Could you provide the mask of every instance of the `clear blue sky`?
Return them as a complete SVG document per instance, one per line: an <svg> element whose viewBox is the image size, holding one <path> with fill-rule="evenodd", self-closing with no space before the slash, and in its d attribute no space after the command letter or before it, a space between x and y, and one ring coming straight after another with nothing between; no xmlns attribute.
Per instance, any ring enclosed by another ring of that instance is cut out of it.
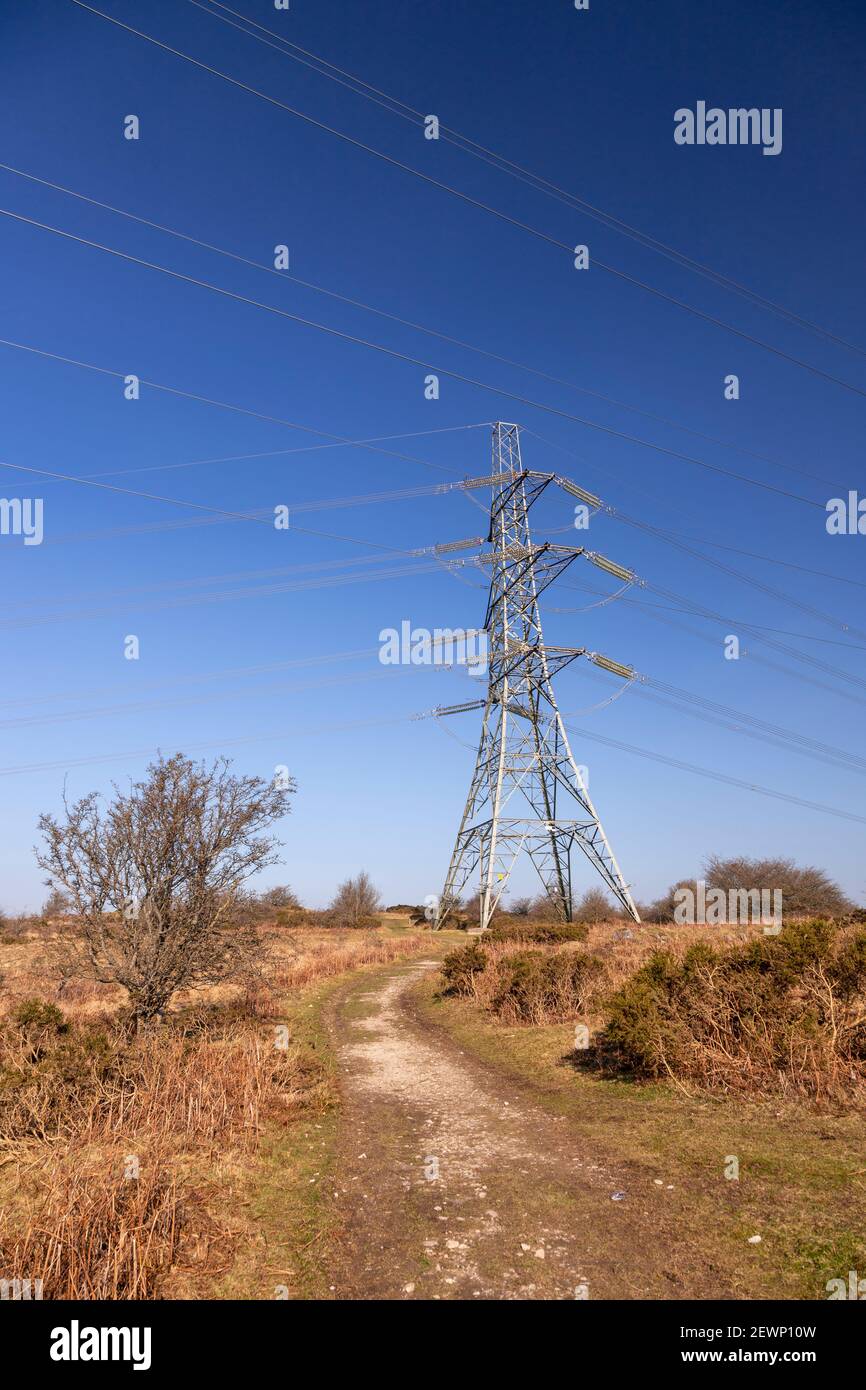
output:
<svg viewBox="0 0 866 1390"><path fill-rule="evenodd" d="M407 174L63 0L26 6L0 5L2 162L267 265L286 242L294 275L739 446L749 457L400 326L0 170L0 207L823 503L843 484L866 493L862 454L866 362L464 153L180 0L104 0L97 8L567 243L857 387L859 396L597 268L577 273L568 253ZM390 903L440 890L471 771L477 715L440 727L407 716L476 695L465 674L381 667L375 653L383 627L476 625L485 609L477 572L458 578L393 554L347 567L346 561L480 533L482 513L459 493L296 512L295 522L360 544L231 520L189 526L190 509L4 469L0 495L45 498L45 543L0 536L4 600L0 907L37 907L45 894L32 854L37 814L72 796L141 774L152 749L231 754L239 769L269 776L284 763L299 782L277 881L289 881L308 904L326 903L338 879L366 867ZM567 3L294 0L287 14L263 0L234 0L248 16L852 343L864 345L862 74L866 17L852 4L594 0L587 14ZM439 401L424 400L424 368L391 358L2 216L0 337L354 440L515 419L550 443L524 436L526 466L563 471L629 514L685 536L693 547L854 626L862 622L862 588L724 551L729 546L864 583L866 537L828 537L822 511L443 376ZM120 378L0 346L1 459L236 512L409 489L488 470L487 428L393 441L401 459L357 447L277 454L317 442L305 433L144 386L139 402L124 401ZM574 747L625 875L643 901L696 869L707 852L783 854L824 866L859 900L866 892L863 825L733 788L575 736ZM722 655L727 625L671 614L678 627L624 602L581 612L594 596L561 585L545 596L547 641L596 648L654 677L862 756L865 690L766 650L795 675ZM636 693L598 710L612 688L572 667L557 684L561 706L586 730L862 816L865 778L695 720ZM866 643L610 518L594 518L590 544L661 586L740 619L796 635L778 640L864 679ZM783 152L675 145L673 111L697 103L784 108ZM569 526L573 503L548 491L534 516L543 531ZM566 582L606 586L596 570L576 564ZM382 570L396 575L334 586L333 579ZM726 374L740 376L741 400L723 400ZM139 115L140 140L122 138L126 115ZM127 634L140 638L140 660L123 659ZM176 467L197 460L266 453L272 456ZM367 654L318 666L311 659L350 651Z"/></svg>

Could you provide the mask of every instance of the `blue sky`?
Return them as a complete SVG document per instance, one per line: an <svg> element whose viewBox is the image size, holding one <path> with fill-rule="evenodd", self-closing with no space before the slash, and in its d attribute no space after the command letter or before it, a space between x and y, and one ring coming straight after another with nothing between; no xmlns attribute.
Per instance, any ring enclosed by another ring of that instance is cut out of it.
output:
<svg viewBox="0 0 866 1390"><path fill-rule="evenodd" d="M822 506L844 486L863 492L864 357L789 322L450 145L232 28L185 0L106 0L95 7L566 244L588 243L593 268L577 273L567 252L390 165L64 0L26 6L0 5L2 162L267 266L285 242L294 275L749 451L745 455L380 318L0 169L1 208L818 502L813 507L442 375L439 401L424 400L425 370L5 216L0 218L0 337L108 370L104 373L0 345L1 459L231 512L269 511L424 487L489 469L489 420L521 422L526 466L564 472L631 516L684 537L690 546L853 627L861 621L866 538L826 535ZM483 532L483 516L464 495L431 495L297 511L290 531L4 468L0 495L44 498L45 542L0 536L5 599L0 817L0 907L37 907L45 893L32 854L39 811L57 810L65 781L72 796L141 774L153 749L231 754L238 768L266 776L285 764L299 783L279 871L311 905L326 903L339 879L366 867L390 903L440 891L471 772L477 715L438 725L408 716L478 693L464 673L382 667L376 653L382 628L473 626L484 618L480 574L461 576L392 553ZM863 16L845 4L611 5L452 3L365 4L296 0L287 14L262 0L236 0L247 16L853 344L863 344ZM707 852L783 854L824 866L858 899L866 894L862 825L718 783L576 736L573 745L625 875L642 901L696 869ZM619 602L582 612L606 581L579 562L545 599L546 640L598 649L652 677L863 756L863 690L743 639L746 647L789 670L722 656L729 625ZM581 729L862 816L864 777L690 718L630 691L602 709L613 688L573 666L556 684L561 706ZM865 642L607 516L592 519L590 544L663 588L738 619L788 634L777 639L862 680ZM697 103L784 109L784 150L675 145L674 111ZM596 267L599 260L854 386L850 391ZM322 441L262 415L351 439L423 433L381 446L411 459L355 447L291 453ZM539 529L567 541L573 502L549 489L533 516ZM143 387L139 401L123 399L126 372L190 395ZM729 547L839 576L839 582L724 550ZM726 374L740 376L740 400L723 399ZM140 140L122 138L127 114L139 115ZM139 637L140 660L124 659L126 635Z"/></svg>

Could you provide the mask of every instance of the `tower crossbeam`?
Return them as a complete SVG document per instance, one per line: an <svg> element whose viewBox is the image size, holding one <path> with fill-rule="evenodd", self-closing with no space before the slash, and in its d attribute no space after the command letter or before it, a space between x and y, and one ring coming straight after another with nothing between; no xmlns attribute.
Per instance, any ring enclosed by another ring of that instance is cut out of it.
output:
<svg viewBox="0 0 866 1390"><path fill-rule="evenodd" d="M600 875L606 887L636 922L639 916L572 753L553 690L552 677L584 655L618 674L631 675L630 669L584 649L545 646L538 604L539 595L579 556L598 562L585 548L533 542L527 516L532 505L556 476L523 469L518 426L498 422L493 429L493 451L491 524L485 548L476 559L492 571L484 626L489 638L487 698L433 711L437 715L483 708L482 727L474 771L434 924L441 928L457 908L467 883L478 881L481 930L487 929L519 855L527 854L558 917L566 921L572 918L572 850L577 847Z"/></svg>

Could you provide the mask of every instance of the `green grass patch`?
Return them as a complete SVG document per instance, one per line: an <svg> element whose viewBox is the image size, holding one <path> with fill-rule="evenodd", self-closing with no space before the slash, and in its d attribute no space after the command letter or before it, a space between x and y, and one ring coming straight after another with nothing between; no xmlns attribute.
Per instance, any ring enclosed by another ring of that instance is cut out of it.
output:
<svg viewBox="0 0 866 1390"><path fill-rule="evenodd" d="M747 1101L740 1096L688 1095L665 1082L644 1083L600 1077L575 1066L574 1024L506 1028L465 999L440 997L437 980L424 980L416 987L415 998L423 1017L446 1030L461 1046L518 1083L535 1103L567 1119L574 1135L590 1142L600 1162L637 1165L645 1178L685 1191L685 1215L709 1261L717 1259L736 1269L747 1297L826 1298L825 1281L857 1268L866 1277L866 1169L860 1116L820 1113L804 1104ZM724 1178L729 1156L739 1159L739 1182ZM759 1247L747 1244L752 1234L763 1236Z"/></svg>

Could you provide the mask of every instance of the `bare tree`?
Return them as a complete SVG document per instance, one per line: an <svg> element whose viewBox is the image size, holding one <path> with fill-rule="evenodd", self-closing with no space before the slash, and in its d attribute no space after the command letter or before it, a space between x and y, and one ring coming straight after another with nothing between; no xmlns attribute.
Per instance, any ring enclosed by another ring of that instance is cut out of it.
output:
<svg viewBox="0 0 866 1390"><path fill-rule="evenodd" d="M467 923L477 926L480 921L481 907L481 896L480 892L475 892L459 905L459 912L461 916L466 919Z"/></svg>
<svg viewBox="0 0 866 1390"><path fill-rule="evenodd" d="M532 900L528 895L510 900L509 910L512 915L524 917L528 917L532 908Z"/></svg>
<svg viewBox="0 0 866 1390"><path fill-rule="evenodd" d="M542 892L531 899L528 916L534 920L551 921L558 919L558 906L546 892Z"/></svg>
<svg viewBox="0 0 866 1390"><path fill-rule="evenodd" d="M673 923L678 891L685 889L695 891L695 880L682 879L670 887L667 892L657 899L653 903L639 906L639 911L642 922L649 924L656 924Z"/></svg>
<svg viewBox="0 0 866 1390"><path fill-rule="evenodd" d="M379 892L374 886L369 876L365 871L361 871L355 878L349 878L340 885L329 909L337 925L351 928L378 925L375 915L380 909L381 903Z"/></svg>
<svg viewBox="0 0 866 1390"><path fill-rule="evenodd" d="M616 915L610 901L605 893L600 888L589 888L574 909L573 920L578 923L589 924L602 923L611 921Z"/></svg>
<svg viewBox="0 0 866 1390"><path fill-rule="evenodd" d="M277 885L259 894L259 901L265 909L272 910L286 908L299 908L300 903L296 895L288 885Z"/></svg>
<svg viewBox="0 0 866 1390"><path fill-rule="evenodd" d="M71 902L68 894L55 889L48 895L42 909L43 919L68 915L71 910Z"/></svg>
<svg viewBox="0 0 866 1390"><path fill-rule="evenodd" d="M726 859L713 855L704 860L703 877L708 889L720 889L728 894L731 890L778 890L782 892L783 910L785 917L814 915L836 917L850 912L853 905L839 886L822 870L813 866L797 866L793 860L782 858L761 859L739 856ZM681 879L652 904L640 908L641 919L648 923L673 923L678 891L685 889L696 892L696 879Z"/></svg>
<svg viewBox="0 0 866 1390"><path fill-rule="evenodd" d="M81 921L90 971L99 982L121 984L127 991L137 1025L162 1012L176 991L221 981L238 975L253 959L257 942L255 929L237 921L232 910L244 882L277 860L277 840L266 832L288 811L294 783L283 789L255 777L231 775L228 760L219 758L210 769L179 754L151 763L144 778L124 793L115 786L113 799L102 812L96 792L71 805L64 796L64 817L40 816L39 825L45 843L36 860L47 873L47 886L66 893Z"/></svg>
<svg viewBox="0 0 866 1390"><path fill-rule="evenodd" d="M839 886L821 869L814 866L800 866L790 859L761 859L742 856L725 859L711 855L704 864L704 874L708 887L721 889L727 892L733 889L769 889L781 891L785 916L816 915L836 916L846 914L853 905Z"/></svg>

